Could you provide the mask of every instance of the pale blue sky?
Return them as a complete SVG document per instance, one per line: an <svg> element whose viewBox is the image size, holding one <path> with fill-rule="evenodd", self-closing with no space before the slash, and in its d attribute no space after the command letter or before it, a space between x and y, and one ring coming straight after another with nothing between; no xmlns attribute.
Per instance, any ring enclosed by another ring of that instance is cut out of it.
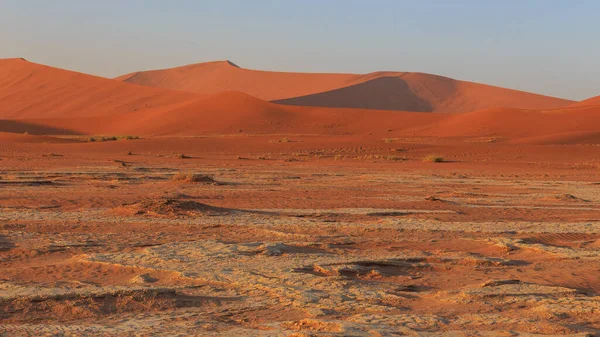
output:
<svg viewBox="0 0 600 337"><path fill-rule="evenodd" d="M23 57L34 62L110 77L138 70L162 68L213 60L228 59L245 68L287 71L342 72L364 73L378 70L419 71L573 99L583 99L600 94L600 19L600 1L590 0L269 0L0 0L0 57Z"/></svg>

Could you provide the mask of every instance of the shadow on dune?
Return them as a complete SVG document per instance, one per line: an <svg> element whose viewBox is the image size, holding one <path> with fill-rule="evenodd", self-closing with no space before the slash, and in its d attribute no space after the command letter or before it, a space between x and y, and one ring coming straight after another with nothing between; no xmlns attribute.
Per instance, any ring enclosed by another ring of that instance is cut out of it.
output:
<svg viewBox="0 0 600 337"><path fill-rule="evenodd" d="M362 83L330 91L320 93L286 99L273 101L275 103L287 105L351 108L424 112L430 112L434 110L431 104L415 94L407 83L402 78L394 76L387 76L378 78Z"/></svg>
<svg viewBox="0 0 600 337"><path fill-rule="evenodd" d="M16 120L0 120L0 132L15 133L27 133L33 135L81 135L81 133L72 130L47 126L41 124L37 124L28 122L24 122Z"/></svg>

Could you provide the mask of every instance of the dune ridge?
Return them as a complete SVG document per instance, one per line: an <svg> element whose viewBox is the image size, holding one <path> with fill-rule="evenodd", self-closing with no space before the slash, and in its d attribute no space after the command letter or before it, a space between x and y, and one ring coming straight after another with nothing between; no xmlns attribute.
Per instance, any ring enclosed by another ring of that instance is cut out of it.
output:
<svg viewBox="0 0 600 337"><path fill-rule="evenodd" d="M197 81L194 69L220 77L223 68L252 75L244 85L276 95L275 87L284 90L297 79L307 78L323 87L344 83L345 87L289 100L270 102L242 91L226 90L206 95L127 83L40 65L20 59L0 59L0 100L0 132L27 133L34 135L86 135L90 134L150 136L224 134L242 133L255 134L277 134L362 135L452 138L457 137L491 137L514 142L551 143L597 143L600 126L600 106L595 105L596 98L558 108L548 108L548 101L542 96L454 80L445 77L416 73L399 73L383 72L364 75L334 74L304 74L264 72L243 69L228 61L217 62L181 67L163 74L171 81L173 71L180 72L181 81ZM270 79L284 78L290 83L280 86L257 87L253 73ZM508 107L513 99L546 108L526 109ZM457 114L442 112L485 106L492 102L500 105ZM152 73L142 72L122 77L124 81L141 77L156 78ZM297 90L306 90L305 82L300 81ZM235 85L242 85L228 77L220 81L232 80ZM322 75L330 81L318 81ZM396 111L403 106L408 111ZM217 82L215 90L224 82ZM435 114L425 113L430 111L440 112Z"/></svg>
<svg viewBox="0 0 600 337"><path fill-rule="evenodd" d="M445 77L423 73L401 72L376 72L367 74L315 73L278 72L244 69L235 65L230 61L216 61L160 70L142 71L121 76L116 79L129 83L197 93L208 95L224 91L240 91L264 100L290 105L371 109L428 112L442 112L455 113L495 107L502 107L532 109L551 109L563 107L573 103L573 101L470 82L456 80Z"/></svg>
<svg viewBox="0 0 600 337"><path fill-rule="evenodd" d="M172 91L135 85L29 62L23 59L0 59L0 118L9 119L44 118L62 118L113 115L161 106L168 106L180 104L197 96L189 93Z"/></svg>
<svg viewBox="0 0 600 337"><path fill-rule="evenodd" d="M582 101L571 104L569 107L581 107L592 106L596 106L600 105L600 96L596 96Z"/></svg>

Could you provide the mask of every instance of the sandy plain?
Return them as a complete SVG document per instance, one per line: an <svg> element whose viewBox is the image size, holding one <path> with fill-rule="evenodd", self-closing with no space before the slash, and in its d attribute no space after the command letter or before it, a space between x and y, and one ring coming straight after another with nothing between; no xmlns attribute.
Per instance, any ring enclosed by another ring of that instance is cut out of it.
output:
<svg viewBox="0 0 600 337"><path fill-rule="evenodd" d="M57 138L65 141L6 141L0 150L2 169L0 173L0 334L6 336L148 336L157 335L184 336L593 336L600 331L600 191L600 147L591 145L512 145L462 140L372 138L343 136L258 135L231 134L208 137L161 137L99 142L77 141L76 137ZM444 162L426 162L422 159L435 152ZM190 181L190 174L198 174L198 182Z"/></svg>

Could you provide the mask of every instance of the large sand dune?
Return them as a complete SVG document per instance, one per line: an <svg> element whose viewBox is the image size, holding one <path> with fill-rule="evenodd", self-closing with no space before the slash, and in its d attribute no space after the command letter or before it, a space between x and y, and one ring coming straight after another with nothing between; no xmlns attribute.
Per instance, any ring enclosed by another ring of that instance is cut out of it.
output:
<svg viewBox="0 0 600 337"><path fill-rule="evenodd" d="M291 106L271 103L243 93L231 91L198 98L175 108L157 108L131 112L113 116L74 118L21 120L18 124L7 120L0 123L3 131L26 132L37 134L85 134L159 136L188 136L212 134L303 134L326 135L374 135L384 138L400 136L405 137L435 137L442 138L465 137L493 137L499 140L548 144L585 143L598 143L597 133L600 128L600 110L599 106L575 107L552 110L533 110L502 108L493 108L458 114L407 112L380 110Z"/></svg>
<svg viewBox="0 0 600 337"><path fill-rule="evenodd" d="M8 59L0 61L0 118L0 132L27 133L41 135L136 135L141 136L226 134L239 133L262 134L373 135L384 137L396 136L437 137L495 137L513 141L541 143L595 143L600 125L600 108L594 104L595 98L557 109L549 109L555 105L563 105L570 102L552 98L419 73L377 73L366 75L328 74L304 74L265 72L242 69L228 62L207 63L169 70L135 74L121 79L127 81L138 78L156 79L154 84L171 88L155 88L112 80L35 64L19 59ZM209 96L176 90L187 86L206 94L230 86L256 92L259 96L273 98L289 93L295 94L306 93L309 88L320 90L343 87L302 97L270 102L241 91L220 91ZM428 114L427 111L467 112L452 115L448 113ZM534 106L538 109L518 109L512 105ZM203 80L202 73L210 75L211 80Z"/></svg>
<svg viewBox="0 0 600 337"><path fill-rule="evenodd" d="M139 86L112 80L37 64L20 59L1 59L0 64L0 118L18 119L29 118L56 118L112 115L162 106L177 105L196 96L192 94Z"/></svg>
<svg viewBox="0 0 600 337"><path fill-rule="evenodd" d="M68 130L72 133L93 134L125 134L151 136L162 135L197 135L209 133L259 133L326 134L330 135L351 134L387 134L389 129L398 130L431 124L450 116L446 114L430 114L411 112L379 111L359 109L346 109L302 107L288 106L271 103L240 92L224 92L199 99L186 105L172 109L152 109L113 116L64 119L26 120L32 125L44 125L53 130Z"/></svg>
<svg viewBox="0 0 600 337"><path fill-rule="evenodd" d="M267 102L240 92L223 92L198 101L190 105L169 111L161 111L146 120L146 123L137 123L136 130L144 134L195 134L205 132L228 132L279 133L348 134L384 133L391 128L397 128L401 129L428 124L446 117L427 114L406 112L372 111L361 109L341 109L286 106ZM128 118L137 119L137 114L131 114Z"/></svg>
<svg viewBox="0 0 600 337"><path fill-rule="evenodd" d="M573 102L567 100L469 82L455 80L439 76L421 73L393 72L378 72L364 75L352 74L298 73L262 71L243 69L228 61L203 63L168 69L138 72L122 76L117 79L130 83L204 94L212 94L224 91L240 91L262 99L292 105L297 105L429 112L465 112L494 107L503 107L529 109L551 109L565 106Z"/></svg>

